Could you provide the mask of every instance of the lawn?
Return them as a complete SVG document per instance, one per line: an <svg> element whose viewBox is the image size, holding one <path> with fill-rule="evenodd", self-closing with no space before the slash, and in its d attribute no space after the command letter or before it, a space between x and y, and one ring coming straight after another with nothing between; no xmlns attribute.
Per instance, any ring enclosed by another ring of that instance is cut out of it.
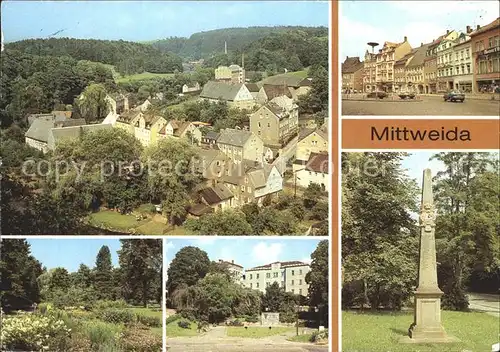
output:
<svg viewBox="0 0 500 352"><path fill-rule="evenodd" d="M156 73L142 72L144 73L130 75L121 77L117 79L116 78L116 83L125 83L140 80L144 80L158 78L171 78L175 75L172 73Z"/></svg>
<svg viewBox="0 0 500 352"><path fill-rule="evenodd" d="M138 314L146 316L156 317L162 319L163 317L162 310L157 311L150 308L138 307L129 308L136 314Z"/></svg>
<svg viewBox="0 0 500 352"><path fill-rule="evenodd" d="M138 233L144 235L162 235L167 227L167 225L160 222L150 221L136 228L136 233Z"/></svg>
<svg viewBox="0 0 500 352"><path fill-rule="evenodd" d="M110 229L120 230L124 231L128 231L139 226L146 224L148 220L137 221L135 216L128 214L124 215L114 211L109 210L105 210L90 214L90 218L89 216L90 224L96 227L104 227Z"/></svg>
<svg viewBox="0 0 500 352"><path fill-rule="evenodd" d="M273 327L271 330L267 327L247 327L247 330L243 327L227 327L227 336L232 337L255 338L262 338L276 335L280 335L290 333L295 330L293 328L279 327Z"/></svg>
<svg viewBox="0 0 500 352"><path fill-rule="evenodd" d="M343 352L444 352L458 352L467 351L474 352L491 351L492 344L497 343L499 339L498 319L484 313L442 311L442 317L443 325L447 333L461 340L459 343L445 344L420 344L416 345L399 343L399 339L407 335L409 326L413 321L413 313L360 313L344 311L342 317L342 340Z"/></svg>
<svg viewBox="0 0 500 352"><path fill-rule="evenodd" d="M182 328L178 326L178 322L183 320L185 319L180 319L172 322L166 325L166 336L169 337L188 337L197 336L199 335L197 331L197 324L193 322L191 322L190 327L189 329Z"/></svg>

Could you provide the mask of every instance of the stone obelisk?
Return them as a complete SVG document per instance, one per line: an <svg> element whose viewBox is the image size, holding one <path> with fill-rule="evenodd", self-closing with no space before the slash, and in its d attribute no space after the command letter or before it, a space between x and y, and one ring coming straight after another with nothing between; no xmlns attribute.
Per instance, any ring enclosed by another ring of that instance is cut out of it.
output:
<svg viewBox="0 0 500 352"><path fill-rule="evenodd" d="M441 324L441 297L444 293L438 288L435 240L435 223L436 215L433 201L432 184L432 174L430 169L425 169L423 175L422 195L420 221L420 244L418 278L418 286L415 293L415 302L414 321L409 330L409 340L407 337L405 342L423 343L456 342L456 339L447 335Z"/></svg>

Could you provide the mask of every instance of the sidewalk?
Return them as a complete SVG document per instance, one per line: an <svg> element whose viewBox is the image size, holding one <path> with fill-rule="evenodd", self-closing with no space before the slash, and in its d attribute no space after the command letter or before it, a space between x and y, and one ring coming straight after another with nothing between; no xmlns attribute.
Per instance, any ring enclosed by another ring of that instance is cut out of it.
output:
<svg viewBox="0 0 500 352"><path fill-rule="evenodd" d="M478 100L500 100L500 93L465 93L466 101L467 99ZM441 94L437 93L439 94L418 94L418 96L438 97L442 97L445 93Z"/></svg>

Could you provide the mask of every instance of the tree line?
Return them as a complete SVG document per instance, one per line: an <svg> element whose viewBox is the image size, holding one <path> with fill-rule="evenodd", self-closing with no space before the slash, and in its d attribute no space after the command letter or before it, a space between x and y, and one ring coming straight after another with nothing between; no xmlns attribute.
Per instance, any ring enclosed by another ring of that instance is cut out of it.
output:
<svg viewBox="0 0 500 352"><path fill-rule="evenodd" d="M220 29L195 33L188 38L182 37L172 37L152 42L153 46L164 52L172 52L186 59L195 60L203 58L207 58L218 53L223 53L225 44L227 41L228 52L238 51L242 51L251 44L267 36L285 32L302 31L313 37L328 37L328 29L324 27L277 26L275 27L262 27L230 28ZM239 63L241 59L241 55L237 60L232 63Z"/></svg>
<svg viewBox="0 0 500 352"><path fill-rule="evenodd" d="M416 286L419 245L419 231L416 220L411 216L419 211L418 184L407 176L402 166L402 159L408 155L404 153L343 153L342 158L342 255L343 278L342 299L343 308L364 307L398 309L409 303ZM432 158L440 161L446 169L437 173L434 178L434 200L437 211L436 238L439 286L444 292L442 302L444 309L459 310L468 310L467 291L497 292L500 273L500 250L498 220L499 198L499 162L497 153L469 153L448 152L435 154ZM371 172L364 170L364 165L372 165Z"/></svg>
<svg viewBox="0 0 500 352"><path fill-rule="evenodd" d="M160 240L140 239L120 240L122 248L118 251L119 261L119 267L112 267L111 253L108 246L102 246L96 256L94 269L82 264L76 272L68 272L67 268L57 267L49 270L30 254L30 244L25 239L3 239L2 244L2 250L0 260L0 271L2 279L1 304L4 311L26 309L31 305L42 301L49 302L60 308L74 306L90 306L99 300L124 300L129 304L146 306L150 300L161 304L162 274L162 246Z"/></svg>
<svg viewBox="0 0 500 352"><path fill-rule="evenodd" d="M150 45L120 40L120 41L88 39L62 38L49 38L47 39L28 39L6 44L4 48L39 56L52 56L56 57L67 56L77 60L84 60L103 63L115 66L120 73L124 75L129 75L135 73L149 72L154 73L172 73L176 70L182 72L182 59L172 53L162 52Z"/></svg>

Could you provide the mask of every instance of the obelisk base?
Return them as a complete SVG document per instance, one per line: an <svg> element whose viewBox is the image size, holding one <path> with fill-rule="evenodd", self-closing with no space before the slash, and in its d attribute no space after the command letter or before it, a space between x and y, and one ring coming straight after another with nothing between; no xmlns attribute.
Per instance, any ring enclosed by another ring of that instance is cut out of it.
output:
<svg viewBox="0 0 500 352"><path fill-rule="evenodd" d="M409 329L409 336L406 336L399 341L402 343L447 343L460 342L457 338L448 335L445 331L441 324L441 297L444 293L438 289L430 289L426 290L418 289L415 295L415 320Z"/></svg>

